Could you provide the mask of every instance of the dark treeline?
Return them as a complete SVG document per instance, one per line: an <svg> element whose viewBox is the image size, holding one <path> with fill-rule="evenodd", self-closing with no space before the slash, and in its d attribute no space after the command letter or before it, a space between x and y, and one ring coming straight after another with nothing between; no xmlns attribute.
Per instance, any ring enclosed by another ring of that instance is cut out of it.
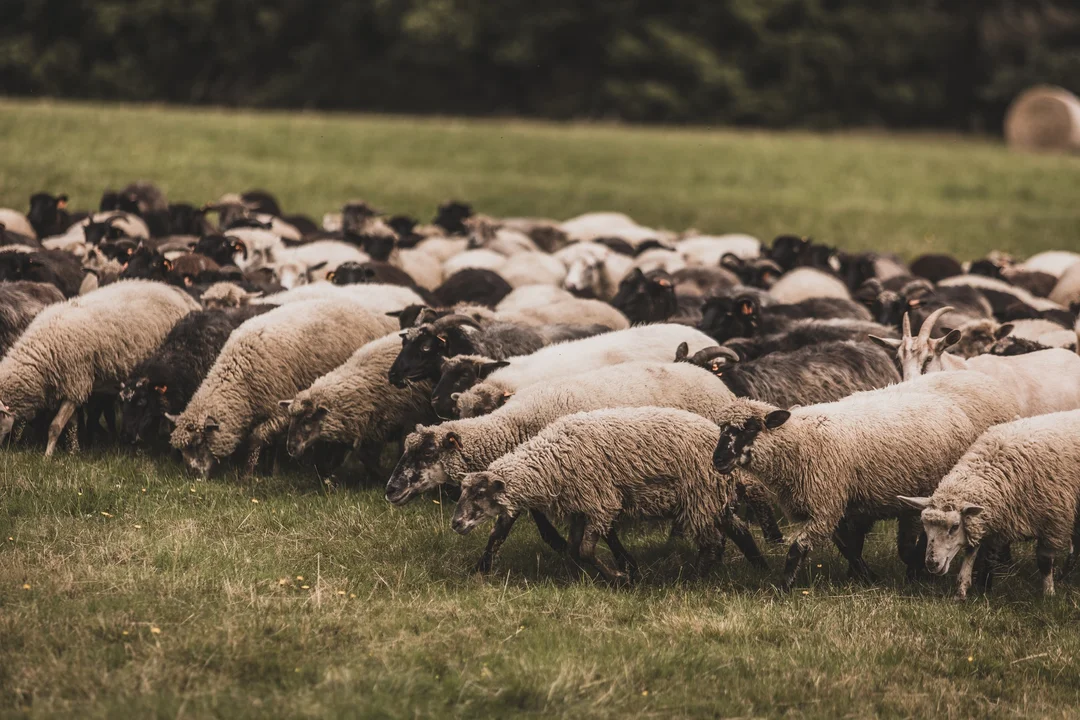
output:
<svg viewBox="0 0 1080 720"><path fill-rule="evenodd" d="M1073 0L401 0L21 0L0 3L0 90L6 94L241 106L464 114L503 114L557 118L617 118L632 121L830 127L873 125L997 130L1008 102L1029 84L1049 82L1080 90L1080 4Z"/></svg>

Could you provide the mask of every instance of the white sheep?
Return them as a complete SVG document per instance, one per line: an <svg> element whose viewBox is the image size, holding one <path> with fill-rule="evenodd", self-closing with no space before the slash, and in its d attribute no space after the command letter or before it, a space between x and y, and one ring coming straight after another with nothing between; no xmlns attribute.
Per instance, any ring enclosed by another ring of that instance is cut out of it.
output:
<svg viewBox="0 0 1080 720"><path fill-rule="evenodd" d="M1019 265L1020 269L1030 272L1039 272L1049 274L1059 278L1063 277L1064 273L1080 261L1080 254L1068 251L1048 251L1035 254Z"/></svg>
<svg viewBox="0 0 1080 720"><path fill-rule="evenodd" d="M411 305L423 305L423 300L412 290L404 286L380 284L357 284L340 286L324 281L305 285L283 292L277 293L252 300L255 304L283 305L315 299L348 299L361 304L373 312L382 313L398 312Z"/></svg>
<svg viewBox="0 0 1080 720"><path fill-rule="evenodd" d="M214 364L180 417L170 417L176 426L171 438L172 445L181 450L188 465L204 476L208 475L215 463L232 455L244 440L249 441L249 453L245 473L253 472L261 450L288 426L288 412L278 402L294 397L318 378L346 361L359 347L394 330L397 322L382 313L372 312L360 303L342 297L293 302L246 321L232 333Z"/></svg>
<svg viewBox="0 0 1080 720"><path fill-rule="evenodd" d="M292 288L303 284L326 279L327 275L344 262L366 263L371 259L368 255L353 244L337 240L318 240L293 247L284 247L275 249L273 255L265 265L273 269L277 275L282 286L286 288Z"/></svg>
<svg viewBox="0 0 1080 720"><path fill-rule="evenodd" d="M567 270L563 263L552 255L541 252L523 252L510 256L496 271L515 289L538 284L554 287L560 286L565 278Z"/></svg>
<svg viewBox="0 0 1080 720"><path fill-rule="evenodd" d="M918 532L917 520L896 497L928 495L961 455L987 427L1016 418L1017 404L999 384L981 373L966 371L936 373L878 390L857 393L835 402L783 410L760 402L739 398L723 409L717 421L722 431L714 456L715 467L723 473L741 467L774 493L788 517L805 522L790 548L782 582L784 589L790 588L809 551L832 538L848 562L853 577L871 577L861 552L865 534L876 520L900 516L898 549L911 578L919 567L913 543Z"/></svg>
<svg viewBox="0 0 1080 720"><path fill-rule="evenodd" d="M7 409L0 424L0 441L9 433L15 420L31 420L39 411L59 408L49 428L46 456L51 456L61 433L77 408L84 404L94 391L114 391L136 366L152 354L177 322L200 306L182 290L160 283L141 280L127 280L117 282L89 294L51 305L39 313L0 362L0 404L6 404Z"/></svg>
<svg viewBox="0 0 1080 720"><path fill-rule="evenodd" d="M633 267L633 259L615 252L606 246L598 243L590 242L570 245L554 254L568 269L563 282L563 287L576 295L586 295L608 301L613 299L623 278Z"/></svg>
<svg viewBox="0 0 1080 720"><path fill-rule="evenodd" d="M539 307L544 305L574 298L573 294L563 288L542 284L529 284L516 288L503 298L495 308L497 312L510 312L526 308Z"/></svg>
<svg viewBox="0 0 1080 720"><path fill-rule="evenodd" d="M469 268L483 269L498 272L507 260L506 256L491 250L482 249L467 250L451 257L442 264L443 276L447 278L462 270Z"/></svg>
<svg viewBox="0 0 1080 720"><path fill-rule="evenodd" d="M970 448L942 480L931 497L899 497L902 502L921 512L922 523L927 535L926 565L933 574L944 575L957 554L963 554L957 585L957 597L964 599L971 584L972 572L980 548L1000 546L1027 539L1036 539L1036 556L1045 595L1054 595L1053 568L1055 554L1068 553L1074 540L1080 494L1080 411L1068 411L1024 419L989 428Z"/></svg>
<svg viewBox="0 0 1080 720"><path fill-rule="evenodd" d="M695 235L678 241L675 247L689 266L718 267L726 254L733 254L745 260L757 258L761 253L761 242L752 236L739 234L729 234L718 236Z"/></svg>
<svg viewBox="0 0 1080 720"><path fill-rule="evenodd" d="M8 208L0 208L0 225L11 231L18 233L32 239L37 239L37 235L32 225L26 215L16 210Z"/></svg>
<svg viewBox="0 0 1080 720"><path fill-rule="evenodd" d="M462 417L470 417L488 412L500 406L517 391L532 384L554 381L574 374L631 361L668 362L674 355L674 351L683 341L688 344L690 354L715 344L714 340L698 330L678 324L657 324L640 326L573 341L548 346L530 355L511 358L507 366L495 371L482 382L472 387L458 398L458 407Z"/></svg>
<svg viewBox="0 0 1080 720"><path fill-rule="evenodd" d="M799 267L785 274L767 291L777 302L785 304L792 304L813 298L829 298L850 299L850 294L843 282L834 276L819 270L808 267Z"/></svg>

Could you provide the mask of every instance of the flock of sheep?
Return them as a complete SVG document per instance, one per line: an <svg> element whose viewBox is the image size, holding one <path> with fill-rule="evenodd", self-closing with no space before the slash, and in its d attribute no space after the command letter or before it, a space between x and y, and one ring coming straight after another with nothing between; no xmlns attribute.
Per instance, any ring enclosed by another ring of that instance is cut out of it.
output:
<svg viewBox="0 0 1080 720"><path fill-rule="evenodd" d="M910 577L945 573L959 556L959 598L976 582L986 588L1016 541L1032 539L1046 594L1053 593L1055 556L1073 555L1080 490L1080 370L1075 327L1080 290L1080 254L1048 251L1023 261L996 254L964 264L947 255L923 255L908 265L887 254L843 252L805 238L781 235L766 246L750 236L676 233L644 227L618 213L591 213L566 221L482 216L461 202L446 203L427 226L353 201L318 224L301 215L287 215L265 190L226 196L204 207L169 202L155 185L143 182L103 194L98 212L74 212L63 195L34 194L28 212L0 209L0 442L45 447L117 443L161 454L176 452L201 476L235 463L244 473L273 472L282 461L382 483L389 469L385 450L397 450L385 497L396 506L435 489L458 500L451 524L461 534L491 519L495 523L476 569L488 571L517 518L528 512L546 542L617 584L634 581L638 568L617 535L627 517L663 521L698 546L700 572L721 555L729 537L754 566L767 567L747 522L757 523L766 542L791 543L779 585L790 589L806 556L832 540L860 580L874 577L862 556L864 537L878 519L898 518L897 549ZM794 536L785 541L775 507L797 524Z"/></svg>

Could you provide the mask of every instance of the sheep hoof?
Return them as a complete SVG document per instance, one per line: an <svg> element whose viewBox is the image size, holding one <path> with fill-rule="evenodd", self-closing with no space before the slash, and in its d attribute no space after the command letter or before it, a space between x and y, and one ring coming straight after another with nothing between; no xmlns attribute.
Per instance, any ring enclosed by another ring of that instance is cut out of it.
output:
<svg viewBox="0 0 1080 720"><path fill-rule="evenodd" d="M472 574L488 574L491 570L493 563L491 557L484 556L477 561L472 568Z"/></svg>

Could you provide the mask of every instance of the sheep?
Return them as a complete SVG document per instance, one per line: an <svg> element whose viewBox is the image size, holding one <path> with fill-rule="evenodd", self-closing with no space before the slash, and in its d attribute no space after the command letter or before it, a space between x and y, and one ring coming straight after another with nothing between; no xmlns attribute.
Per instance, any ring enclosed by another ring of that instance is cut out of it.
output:
<svg viewBox="0 0 1080 720"><path fill-rule="evenodd" d="M754 566L768 568L746 525L734 515L735 488L733 479L712 469L708 457L719 433L711 421L683 410L653 407L596 410L563 417L509 453L492 462L486 471L466 475L452 521L453 530L464 535L485 519L498 516L508 522L525 510L572 519L570 550L573 557L591 564L611 583L631 582L637 574L636 562L619 543L613 528L622 515L673 519L700 548L698 569L702 574L723 546L725 534L731 537ZM604 537L613 551L616 569L595 555L596 543Z"/></svg>
<svg viewBox="0 0 1080 720"><path fill-rule="evenodd" d="M724 343L725 347L732 349L744 360L752 360L776 352L790 352L806 346L833 341L868 341L868 335L889 338L896 336L894 329L872 322L841 319L831 320L803 320L794 322L784 330L776 333L750 338L735 338Z"/></svg>
<svg viewBox="0 0 1080 720"><path fill-rule="evenodd" d="M518 288L538 284L556 287L560 286L565 278L567 272L563 263L553 256L542 252L522 252L509 257L496 271L514 288Z"/></svg>
<svg viewBox="0 0 1080 720"><path fill-rule="evenodd" d="M439 206L433 223L452 235L465 235L469 231L464 222L473 215L473 210L469 204L451 200Z"/></svg>
<svg viewBox="0 0 1080 720"><path fill-rule="evenodd" d="M29 281L49 283L57 287L67 299L78 295L83 281L84 273L77 258L62 251L54 250L37 250L32 252L10 252L0 253L0 281Z"/></svg>
<svg viewBox="0 0 1080 720"><path fill-rule="evenodd" d="M673 273L672 278L675 283L676 293L680 296L703 298L726 293L739 284L740 280L735 274L721 267L688 267Z"/></svg>
<svg viewBox="0 0 1080 720"><path fill-rule="evenodd" d="M293 247L274 250L273 258L267 265L276 271L283 287L290 288L306 283L326 279L327 274L345 262L353 262L362 263L370 260L370 256L348 243L335 240L320 240Z"/></svg>
<svg viewBox="0 0 1080 720"><path fill-rule="evenodd" d="M507 260L506 256L491 250L483 249L467 250L448 259L442 265L442 270L444 277L449 277L464 269L480 269L498 272Z"/></svg>
<svg viewBox="0 0 1080 720"><path fill-rule="evenodd" d="M685 345L680 345L675 360L694 363L708 370L721 379L735 395L764 401L782 408L831 402L859 391L876 389L901 381L890 355L868 343L843 341L816 344L785 353L772 353L745 363L741 362L737 353L726 347L707 348L691 358Z"/></svg>
<svg viewBox="0 0 1080 720"><path fill-rule="evenodd" d="M49 305L63 301L64 297L56 287L50 284L26 281L0 283L0 357L3 357L34 318Z"/></svg>
<svg viewBox="0 0 1080 720"><path fill-rule="evenodd" d="M1064 273L1080 261L1080 254L1068 251L1047 251L1036 254L1019 265L1021 269L1029 271L1046 273L1059 278L1063 277Z"/></svg>
<svg viewBox="0 0 1080 720"><path fill-rule="evenodd" d="M494 307L512 292L512 287L496 272L478 268L466 268L448 277L432 294L440 305L448 307L463 303L474 303Z"/></svg>
<svg viewBox="0 0 1080 720"><path fill-rule="evenodd" d="M193 247L192 251L209 257L222 266L236 264L236 255L240 253L245 261L248 257L248 249L244 242L238 238L217 234L209 234L201 237Z"/></svg>
<svg viewBox="0 0 1080 720"><path fill-rule="evenodd" d="M634 360L663 362L670 360L672 351L680 342L687 342L691 353L715 344L707 335L688 327L674 324L657 324L640 326L575 341L548 346L529 355L511 358L508 366L497 370L482 382L469 389L458 398L458 410L462 417L469 417L489 412L500 406L514 393L523 388L536 383L548 382L575 374Z"/></svg>
<svg viewBox="0 0 1080 720"><path fill-rule="evenodd" d="M175 325L152 355L137 366L121 385L122 421L120 440L126 444L153 443L163 433L165 414L177 414L184 409L213 364L232 331L248 319L272 310L273 306L254 305L230 310L203 310L190 313Z"/></svg>
<svg viewBox="0 0 1080 720"><path fill-rule="evenodd" d="M430 402L431 384L427 381L417 381L400 388L387 384L386 376L400 349L400 341L395 333L364 344L343 364L319 378L284 404L290 414L286 448L290 456L298 457L316 441L343 443L360 450L362 460L369 473L376 470L383 443L406 428L436 420Z"/></svg>
<svg viewBox="0 0 1080 720"><path fill-rule="evenodd" d="M541 284L530 284L514 288L512 292L503 298L495 307L496 311L501 313L515 311L527 308L540 307L565 300L575 299L573 295L564 288Z"/></svg>
<svg viewBox="0 0 1080 720"><path fill-rule="evenodd" d="M155 350L175 323L199 306L181 290L158 283L142 281L121 281L84 296L51 305L39 313L0 362L0 401L7 404L6 422L0 423L0 441L6 436L15 420L30 420L40 411L60 406L49 428L46 456L51 456L61 433L77 408L86 402L93 392L108 392L125 379L133 368Z"/></svg>
<svg viewBox="0 0 1080 720"><path fill-rule="evenodd" d="M679 240L675 245L676 250L690 266L717 267L724 256L730 254L745 260L756 258L761 254L761 241L749 235L729 234L718 236L707 236L697 235Z"/></svg>
<svg viewBox="0 0 1080 720"><path fill-rule="evenodd" d="M315 299L330 299L341 298L360 303L371 311L383 314L402 310L411 304L422 304L422 299L414 292L407 288L393 285L368 284L340 286L324 281L305 285L283 292L261 297L251 301L256 304L283 305Z"/></svg>
<svg viewBox="0 0 1080 720"><path fill-rule="evenodd" d="M1016 401L995 381L979 372L945 372L921 377L914 381L854 394L832 403L783 410L757 400L736 399L715 419L722 432L712 460L722 474L740 467L776 494L782 508L791 518L806 521L790 547L781 587L789 590L808 552L831 537L848 561L851 575L861 579L871 577L862 555L863 538L875 520L899 516L898 549L913 578L920 563L912 541L917 532L914 517L900 505L897 495L927 495L967 448L987 427L1014 419L1018 411Z"/></svg>
<svg viewBox="0 0 1080 720"><path fill-rule="evenodd" d="M549 304L523 308L511 311L497 310L496 317L501 320L534 326L561 324L573 324L581 326L598 325L603 326L610 330L621 330L629 327L630 323L624 315L610 305L599 300L571 297L569 299L554 301ZM503 308L501 303L497 308Z"/></svg>
<svg viewBox="0 0 1080 720"><path fill-rule="evenodd" d="M789 329L796 321L806 319L850 319L858 321L870 321L870 315L866 308L851 300L834 298L811 298L792 304L774 304L763 308L757 298L746 292L733 297L724 296L707 299L702 307L702 317L697 327L722 343L735 338L771 334Z"/></svg>
<svg viewBox="0 0 1080 720"><path fill-rule="evenodd" d="M404 504L418 494L446 483L457 485L465 473L485 469L489 463L531 437L557 418L577 412L614 407L654 406L681 408L706 417L713 416L734 397L731 393L701 368L683 364L647 362L628 362L613 368L603 368L527 388L492 414L426 428L420 427L406 440L404 452L387 486L387 499L395 504ZM744 488L747 499L771 542L779 542L783 539L767 501L762 498L756 487ZM493 536L478 568L486 571L490 566L494 551L506 536ZM499 532L509 533L511 523L498 525ZM450 432L457 434L457 445L446 441Z"/></svg>
<svg viewBox="0 0 1080 720"><path fill-rule="evenodd" d="M620 238L635 246L644 241L663 238L669 234L640 226L627 216L621 213L607 212L595 212L582 215L563 222L559 228L569 239L584 243L607 237L615 237Z"/></svg>
<svg viewBox="0 0 1080 720"><path fill-rule="evenodd" d="M636 255L633 262L633 268L645 273L660 270L670 274L687 267L686 260L676 251L660 247L652 247Z"/></svg>
<svg viewBox="0 0 1080 720"><path fill-rule="evenodd" d="M220 282L212 285L202 294L201 301L206 309L223 309L243 307L261 296L262 292L249 292L234 283L226 282Z"/></svg>
<svg viewBox="0 0 1080 720"><path fill-rule="evenodd" d="M487 249L508 257L521 253L537 253L539 249L529 236L522 232L501 226L499 222L490 217L474 215L464 222L469 232L469 249Z"/></svg>
<svg viewBox="0 0 1080 720"><path fill-rule="evenodd" d="M766 290L772 287L783 273L782 268L773 260L766 258L757 258L745 260L729 253L721 259L721 269L725 271L735 279L722 290L726 290L740 283L747 286ZM711 293L715 295L721 293Z"/></svg>
<svg viewBox="0 0 1080 720"><path fill-rule="evenodd" d="M384 314L372 312L356 301L342 297L293 302L247 321L233 332L204 380L181 415L169 418L175 424L170 443L182 452L186 463L203 477L208 476L215 463L229 457L247 439L249 449L245 474L254 472L261 449L288 425L288 412L277 404L280 400L292 398L318 378L344 362L362 345L393 330L396 323Z"/></svg>
<svg viewBox="0 0 1080 720"><path fill-rule="evenodd" d="M1061 305L1051 300L1036 297L1022 288L1016 287L1002 280L978 275L967 274L948 278L941 281L938 285L938 289L965 286L977 289L990 303L993 309L993 314L1000 320L1009 319L1006 315L1012 305L1017 304L1030 307L1036 311L1057 310L1062 309Z"/></svg>
<svg viewBox="0 0 1080 720"><path fill-rule="evenodd" d="M947 278L963 274L963 268L959 261L950 255L940 254L923 254L914 259L908 266L912 275L926 279L935 284Z"/></svg>
<svg viewBox="0 0 1080 720"><path fill-rule="evenodd" d="M16 210L8 208L0 208L0 227L23 236L33 241L38 239L37 233L33 225L27 216Z"/></svg>
<svg viewBox="0 0 1080 720"><path fill-rule="evenodd" d="M826 298L851 299L847 286L834 276L813 268L797 268L782 276L769 290L769 294L773 296L778 302L789 304L812 298Z"/></svg>
<svg viewBox="0 0 1080 720"><path fill-rule="evenodd" d="M446 261L452 257L467 250L468 246L468 240L464 238L435 236L426 238L418 243L414 249L425 253L441 263Z"/></svg>
<svg viewBox="0 0 1080 720"><path fill-rule="evenodd" d="M68 196L64 194L54 196L48 193L34 193L29 200L29 210L26 216L33 230L33 237L40 239L61 235L67 231L71 224L66 208L68 200Z"/></svg>
<svg viewBox="0 0 1080 720"><path fill-rule="evenodd" d="M944 477L930 497L899 496L899 500L919 512L927 538L925 565L935 575L945 575L957 554L962 556L956 591L958 600L966 597L977 555L982 547L1000 547L1020 540L1035 539L1037 563L1046 597L1054 594L1053 568L1055 554L1069 552L1075 542L1080 480L1080 410L1047 414L999 425L984 432Z"/></svg>
<svg viewBox="0 0 1080 720"><path fill-rule="evenodd" d="M1063 306L1068 307L1080 300L1080 263L1075 263L1063 271L1049 295L1049 300Z"/></svg>
<svg viewBox="0 0 1080 720"><path fill-rule="evenodd" d="M894 352L901 368L904 381L909 381L921 375L949 370L968 370L977 371L998 381L1004 392L1013 396L1018 404L1018 412L1023 417L1080 408L1080 356L1063 349L1050 349L1016 357L1002 357L986 355L965 359L944 352L959 341L961 333L955 329L942 338L932 339L931 334L938 317L949 308L941 308L929 317L923 325L918 336L912 337L909 322L905 316L903 336L900 340L872 338L878 344Z"/></svg>
<svg viewBox="0 0 1080 720"><path fill-rule="evenodd" d="M614 252L608 248L595 242L588 242L568 246L554 255L568 268L562 286L578 297L590 297L610 301L616 294L619 283L632 267L633 261L629 258Z"/></svg>

